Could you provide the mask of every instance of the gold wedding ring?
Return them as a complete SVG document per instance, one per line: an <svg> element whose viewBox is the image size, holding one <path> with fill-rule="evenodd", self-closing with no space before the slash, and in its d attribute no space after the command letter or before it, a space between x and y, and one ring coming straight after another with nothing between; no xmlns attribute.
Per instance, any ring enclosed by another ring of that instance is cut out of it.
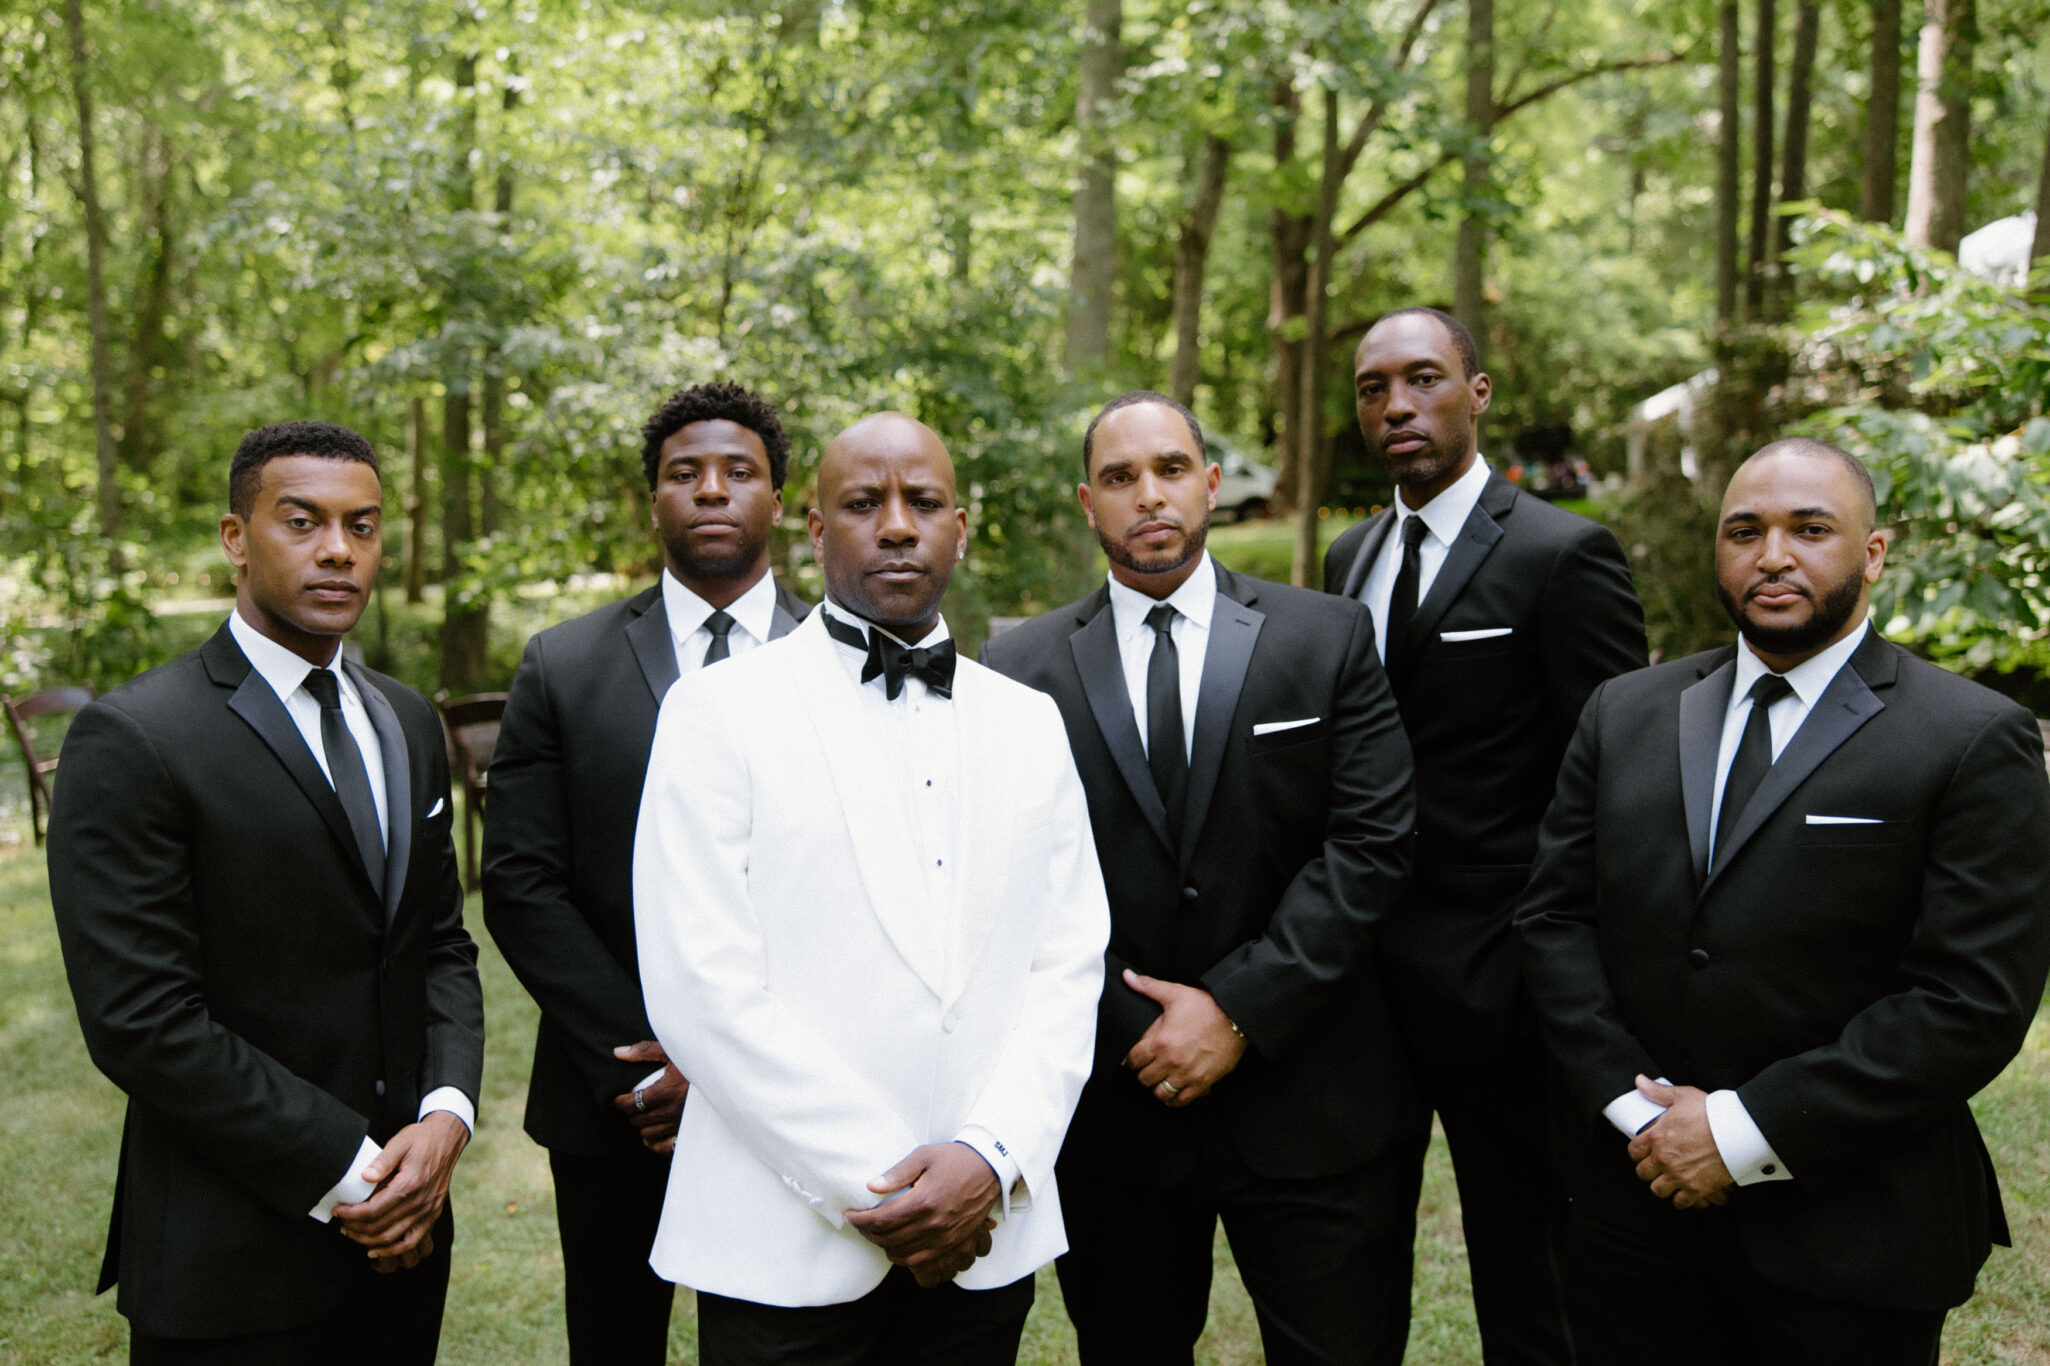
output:
<svg viewBox="0 0 2050 1366"><path fill-rule="evenodd" d="M1177 1087L1170 1081L1163 1079L1160 1085L1165 1088L1170 1099L1179 1094L1181 1088Z"/></svg>

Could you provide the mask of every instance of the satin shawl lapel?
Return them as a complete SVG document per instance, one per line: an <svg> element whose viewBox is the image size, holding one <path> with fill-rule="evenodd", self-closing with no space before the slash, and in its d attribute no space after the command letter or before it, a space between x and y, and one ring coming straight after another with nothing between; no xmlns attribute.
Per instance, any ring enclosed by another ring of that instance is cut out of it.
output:
<svg viewBox="0 0 2050 1366"><path fill-rule="evenodd" d="M1706 876L1717 766L1722 733L1735 676L1734 648L1721 651L1704 665L1701 680L1680 693L1679 747L1683 797L1695 886L1700 889Z"/></svg>
<svg viewBox="0 0 2050 1366"><path fill-rule="evenodd" d="M878 787L896 767L888 761L885 736L877 734L854 680L846 671L823 625L822 613L815 612L791 634L790 666L833 784L871 906L896 950L936 997L944 994L947 946L929 933L930 920L925 913L926 887L904 810L898 801L878 799Z"/></svg>
<svg viewBox="0 0 2050 1366"><path fill-rule="evenodd" d="M412 797L411 755L406 736L388 699L362 669L345 661L343 667L348 670L378 735L386 791L387 833L384 902L386 924L390 923L397 913L407 876L412 836L414 803Z"/></svg>
<svg viewBox="0 0 2050 1366"><path fill-rule="evenodd" d="M1216 571L1218 589L1201 676L1184 817L1182 849L1178 851L1178 866L1187 873L1221 770L1233 719L1264 616L1250 605L1258 598L1256 580L1229 572L1219 565Z"/></svg>
<svg viewBox="0 0 2050 1366"><path fill-rule="evenodd" d="M1454 542L1418 609L1409 629L1410 659L1433 636L1441 620L1504 533L1498 518L1509 516L1517 490L1498 474L1491 473L1487 484Z"/></svg>
<svg viewBox="0 0 2050 1366"><path fill-rule="evenodd" d="M1118 650L1114 617L1107 587L1085 599L1081 610L1086 622L1069 640L1085 695L1100 732L1122 777L1157 839L1171 853L1176 853L1168 837L1164 807L1152 775L1137 728Z"/></svg>
<svg viewBox="0 0 2050 1366"><path fill-rule="evenodd" d="M1347 572L1342 594L1348 598L1359 599L1369 573L1383 546L1395 517L1394 508L1385 509L1370 520L1362 543Z"/></svg>
<svg viewBox="0 0 2050 1366"><path fill-rule="evenodd" d="M948 966L942 1004L951 1006L968 983L995 927L1009 879L1011 852L1017 826L1008 758L1011 737L1002 724L1002 708L991 698L989 673L964 658L957 666L952 705L957 731L960 762L956 887L956 951Z"/></svg>
<svg viewBox="0 0 2050 1366"><path fill-rule="evenodd" d="M1727 847L1718 851L1715 864L1702 888L1704 895L1764 823L1823 761L1885 706L1873 688L1891 686L1898 662L1887 643L1871 632L1849 662L1839 670L1759 784L1731 832Z"/></svg>
<svg viewBox="0 0 2050 1366"><path fill-rule="evenodd" d="M216 682L236 688L226 705L257 733L315 808L346 855L343 861L359 875L363 887L381 897L381 889L372 889L355 836L337 796L301 734L268 682L250 666L225 630L209 644L209 669ZM216 645L224 645L233 663L215 652Z"/></svg>
<svg viewBox="0 0 2050 1366"><path fill-rule="evenodd" d="M636 603L635 615L624 630L653 697L658 706L679 676L674 645L670 633L659 582L656 587L645 591Z"/></svg>

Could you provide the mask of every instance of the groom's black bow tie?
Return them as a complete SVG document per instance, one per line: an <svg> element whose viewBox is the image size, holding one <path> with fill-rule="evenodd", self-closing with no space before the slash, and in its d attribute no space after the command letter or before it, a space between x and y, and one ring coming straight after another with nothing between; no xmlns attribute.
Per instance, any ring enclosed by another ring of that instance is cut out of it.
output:
<svg viewBox="0 0 2050 1366"><path fill-rule="evenodd" d="M824 623L829 634L835 639L853 648L866 650L867 656L861 675L863 684L879 676L884 677L886 697L893 701L901 694L906 676L919 678L934 696L950 699L957 658L956 646L950 638L932 647L906 647L875 629L868 630L865 640L861 630L827 613Z"/></svg>

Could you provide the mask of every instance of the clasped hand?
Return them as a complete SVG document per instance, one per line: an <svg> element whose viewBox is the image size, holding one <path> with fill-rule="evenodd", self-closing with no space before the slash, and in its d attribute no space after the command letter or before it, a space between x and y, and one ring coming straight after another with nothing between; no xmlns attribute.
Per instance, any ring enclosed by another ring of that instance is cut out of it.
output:
<svg viewBox="0 0 2050 1366"><path fill-rule="evenodd" d="M989 1212L1002 1193L996 1173L976 1151L961 1142L921 1145L883 1175L867 1183L869 1190L879 1195L901 1192L895 1199L871 1209L845 1211L846 1220L869 1241L885 1251L893 1264L907 1268L921 1287L932 1288L951 1280L992 1249L991 1232L996 1226Z"/></svg>
<svg viewBox="0 0 2050 1366"><path fill-rule="evenodd" d="M1637 1164L1637 1176L1650 1184L1651 1193L1683 1210L1725 1205L1733 1180L1717 1148L1707 1114L1706 1093L1696 1087L1667 1085L1640 1075L1635 1080L1639 1092L1667 1109L1630 1140L1628 1154Z"/></svg>
<svg viewBox="0 0 2050 1366"><path fill-rule="evenodd" d="M1136 1072L1139 1083L1170 1107L1187 1106L1207 1094L1242 1061L1248 1043L1207 990L1149 978L1127 969L1122 976L1126 986L1161 1005L1163 1011L1126 1055L1125 1066Z"/></svg>
<svg viewBox="0 0 2050 1366"><path fill-rule="evenodd" d="M631 1091L614 1096L612 1104L636 1130L641 1141L652 1153L665 1154L672 1153L689 1084L668 1059L661 1043L654 1041L643 1041L635 1044L617 1047L613 1050L615 1058L624 1061L664 1066L664 1074L659 1080L638 1092L642 1105L636 1106L636 1093Z"/></svg>
<svg viewBox="0 0 2050 1366"><path fill-rule="evenodd" d="M362 1174L376 1188L365 1202L337 1204L332 1211L346 1237L365 1247L379 1273L412 1268L435 1251L431 1231L444 1206L454 1165L470 1139L470 1130L455 1113L435 1111L397 1132Z"/></svg>

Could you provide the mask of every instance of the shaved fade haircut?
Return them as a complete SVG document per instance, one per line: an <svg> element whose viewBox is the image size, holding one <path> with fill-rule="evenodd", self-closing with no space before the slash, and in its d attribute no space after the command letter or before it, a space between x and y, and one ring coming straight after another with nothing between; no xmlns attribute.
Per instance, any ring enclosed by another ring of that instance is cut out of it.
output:
<svg viewBox="0 0 2050 1366"><path fill-rule="evenodd" d="M1194 439L1199 457L1207 463L1209 459L1202 430L1199 421L1190 409L1170 396L1152 390L1133 390L1120 395L1109 402L1093 417L1085 432L1083 443L1084 479L1090 478L1094 435L1099 425L1106 417L1119 410L1144 404L1157 404L1169 408L1181 417Z"/></svg>
<svg viewBox="0 0 2050 1366"><path fill-rule="evenodd" d="M1368 328L1369 332L1389 320L1407 315L1423 315L1434 319L1444 327L1452 339L1459 354L1466 378L1470 379L1482 372L1477 344L1469 330L1454 315L1433 307L1417 305L1392 310L1382 315Z"/></svg>

